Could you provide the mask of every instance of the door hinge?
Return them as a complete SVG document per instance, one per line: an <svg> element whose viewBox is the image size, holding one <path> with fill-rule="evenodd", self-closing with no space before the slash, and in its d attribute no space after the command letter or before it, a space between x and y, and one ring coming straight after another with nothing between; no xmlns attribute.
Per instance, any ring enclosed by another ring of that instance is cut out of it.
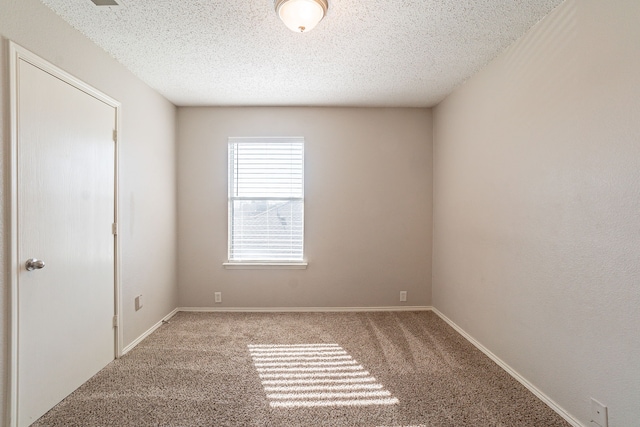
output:
<svg viewBox="0 0 640 427"><path fill-rule="evenodd" d="M112 233L113 235L117 235L118 234L117 231L117 223L112 223Z"/></svg>
<svg viewBox="0 0 640 427"><path fill-rule="evenodd" d="M119 326L118 323L118 317L119 316L115 315L114 314L112 322L113 326L113 327L117 327Z"/></svg>
<svg viewBox="0 0 640 427"><path fill-rule="evenodd" d="M116 142L117 142L117 130L113 130L113 141Z"/></svg>

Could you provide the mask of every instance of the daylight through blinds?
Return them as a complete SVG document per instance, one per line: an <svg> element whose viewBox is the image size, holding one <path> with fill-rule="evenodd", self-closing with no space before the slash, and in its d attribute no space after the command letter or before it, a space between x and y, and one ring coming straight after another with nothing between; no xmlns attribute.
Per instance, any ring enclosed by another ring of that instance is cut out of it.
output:
<svg viewBox="0 0 640 427"><path fill-rule="evenodd" d="M347 353L340 345L332 343L312 343L283 345L275 344L249 344L248 348L270 404L271 408L303 408L337 406L358 406L395 405L400 402L360 364Z"/></svg>
<svg viewBox="0 0 640 427"><path fill-rule="evenodd" d="M303 138L229 138L229 261L301 261L303 257L303 172L304 144Z"/></svg>

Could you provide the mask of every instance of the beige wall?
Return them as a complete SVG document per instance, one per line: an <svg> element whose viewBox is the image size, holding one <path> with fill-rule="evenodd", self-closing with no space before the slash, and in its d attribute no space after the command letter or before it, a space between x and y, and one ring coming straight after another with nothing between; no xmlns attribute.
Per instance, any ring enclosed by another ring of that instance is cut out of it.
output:
<svg viewBox="0 0 640 427"><path fill-rule="evenodd" d="M14 41L121 102L122 106L120 152L120 194L121 212L120 235L122 243L122 276L124 341L127 345L177 306L176 266L175 147L175 107L132 75L100 49L65 23L37 0L0 0L0 59L0 132L2 147L0 183L2 210L0 214L0 232L2 236L0 271L3 286L0 290L0 308L4 315L0 317L0 385L1 402L5 402L7 362L8 323L7 279L8 239L7 191L9 130L8 125L8 59L7 38ZM145 296L144 307L139 312L134 312L134 297L141 293Z"/></svg>
<svg viewBox="0 0 640 427"><path fill-rule="evenodd" d="M399 303L399 291L408 290L408 306L430 306L431 282L431 180L432 144L431 111L426 109L270 108L178 108L179 285L181 307L365 307L406 305ZM305 252L309 263L308 270L247 271L225 270L221 264L227 259L227 140L228 136L305 136ZM223 304L214 304L214 290L223 292Z"/></svg>
<svg viewBox="0 0 640 427"><path fill-rule="evenodd" d="M590 425L589 398L594 397L609 407L610 427L637 426L640 419L640 170L640 3L636 0L568 0L507 51L438 106L433 117L435 131L433 305L584 424Z"/></svg>

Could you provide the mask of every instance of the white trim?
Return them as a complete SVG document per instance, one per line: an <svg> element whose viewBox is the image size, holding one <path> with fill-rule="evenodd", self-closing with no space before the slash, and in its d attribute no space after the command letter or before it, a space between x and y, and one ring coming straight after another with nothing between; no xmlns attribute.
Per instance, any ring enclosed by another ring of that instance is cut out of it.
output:
<svg viewBox="0 0 640 427"><path fill-rule="evenodd" d="M223 265L225 269L232 270L268 270L272 269L293 270L306 269L309 263L305 262L234 262L224 262Z"/></svg>
<svg viewBox="0 0 640 427"><path fill-rule="evenodd" d="M196 307L179 307L175 309L128 345L123 348L122 356L129 352L164 323L174 316L179 312L209 312L232 313L230 312L261 313L292 312L365 312L418 311L429 311L433 308L429 306L410 306L406 307L297 307L263 308L234 308Z"/></svg>
<svg viewBox="0 0 640 427"><path fill-rule="evenodd" d="M291 143L300 142L304 143L304 136L263 136L241 137L237 137L229 136L228 139L228 143Z"/></svg>
<svg viewBox="0 0 640 427"><path fill-rule="evenodd" d="M304 136L274 137L255 137L228 137L227 142L227 194L228 198L227 219L227 261L223 263L224 269L306 269L307 265L304 260L305 222L304 209L305 193L305 140ZM249 261L235 260L231 261L233 228L232 224L235 216L233 207L235 200L275 200L302 201L302 250L299 258L291 260L275 261L247 260ZM236 159L237 144L301 144L301 193L296 197L238 197L234 196L236 163L231 164L231 147L234 146L234 159Z"/></svg>
<svg viewBox="0 0 640 427"><path fill-rule="evenodd" d="M177 310L181 312L232 312L261 313L284 312L396 312L419 311L432 311L432 306L387 306L383 307L219 307L179 307Z"/></svg>
<svg viewBox="0 0 640 427"><path fill-rule="evenodd" d="M441 312L435 308L431 310L448 324L468 341L487 356L510 375L524 386L553 410L570 424L575 427L587 427L581 423L548 396L532 384L500 358L493 353Z"/></svg>
<svg viewBox="0 0 640 427"><path fill-rule="evenodd" d="M19 268L17 232L17 139L17 97L18 77L17 73L19 52L16 45L9 41L9 72L10 82L9 87L10 109L10 121L9 125L10 131L9 160L9 200L10 208L9 217L10 229L9 233L10 237L9 292L9 328L10 332L9 343L9 366L8 379L9 391L8 395L7 426L17 426L18 408L18 312L18 276Z"/></svg>
<svg viewBox="0 0 640 427"><path fill-rule="evenodd" d="M20 270L20 261L18 257L18 207L17 192L18 188L17 171L18 118L17 114L18 106L18 95L17 90L20 77L18 71L19 61L24 61L59 79L114 108L117 114L114 120L117 133L120 134L120 112L121 104L117 101L63 70L8 39L9 67L9 101L10 121L9 164L9 237L10 242L9 287L9 364L7 425L13 427L18 424L18 364L19 360L18 349L18 277ZM114 244L114 314L120 317L120 259L120 239L116 237ZM114 217L117 222L118 198L118 146L116 142L114 179L115 184L114 193ZM114 331L114 356L118 358L121 342L121 324Z"/></svg>
<svg viewBox="0 0 640 427"><path fill-rule="evenodd" d="M42 70L69 84L112 107L116 108L121 106L120 102L112 98L69 73L61 69L54 64L40 57L19 45L9 40L10 52L16 55L15 59L21 59Z"/></svg>
<svg viewBox="0 0 640 427"><path fill-rule="evenodd" d="M180 309L176 308L146 331L132 342L123 348L121 357L125 355L156 330L176 314L177 314Z"/></svg>
<svg viewBox="0 0 640 427"><path fill-rule="evenodd" d="M115 297L115 315L118 316L118 325L116 330L115 347L115 357L118 358L123 355L124 335L124 328L122 322L123 302L122 304L121 274L122 258L121 239L120 235L122 227L121 227L120 190L120 147L122 139L121 124L121 108L119 104L116 108L116 116L115 159L115 192L114 221L116 224L116 233L114 241L115 255L115 278L116 282Z"/></svg>

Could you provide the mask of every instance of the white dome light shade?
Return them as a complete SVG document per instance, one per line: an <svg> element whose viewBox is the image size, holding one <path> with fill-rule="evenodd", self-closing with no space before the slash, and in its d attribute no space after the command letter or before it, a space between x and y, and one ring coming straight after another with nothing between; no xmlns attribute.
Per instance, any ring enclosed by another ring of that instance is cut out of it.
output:
<svg viewBox="0 0 640 427"><path fill-rule="evenodd" d="M328 4L326 0L277 0L275 6L278 15L288 28L296 32L307 32L314 28L324 17L328 8Z"/></svg>

